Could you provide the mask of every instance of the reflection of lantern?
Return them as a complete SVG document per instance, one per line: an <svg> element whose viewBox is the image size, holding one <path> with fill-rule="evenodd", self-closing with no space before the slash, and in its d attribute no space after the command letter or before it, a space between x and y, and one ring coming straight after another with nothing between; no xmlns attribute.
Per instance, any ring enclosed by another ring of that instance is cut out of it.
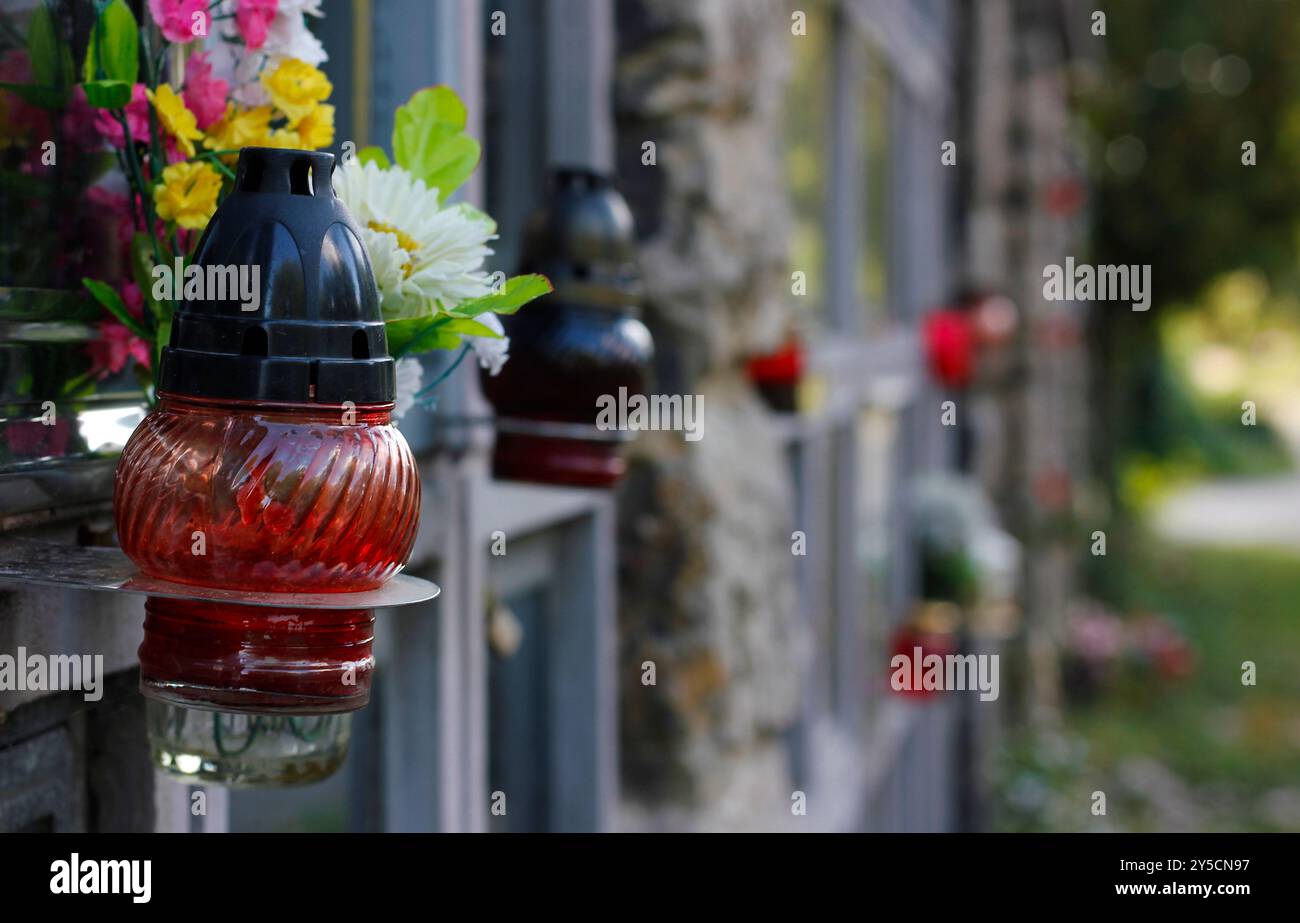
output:
<svg viewBox="0 0 1300 923"><path fill-rule="evenodd" d="M421 490L414 460L402 436L389 422L395 387L373 275L356 226L332 191L330 154L251 148L241 153L234 191L215 214L195 254L208 290L179 306L160 368L159 407L136 430L124 451L116 474L115 517L122 549L147 576L175 582L255 592L333 593L374 589L398 572L411 554ZM158 698L232 708L283 708L307 712L347 710L364 704L369 689L372 612L233 605L219 602L150 598L141 655L143 687ZM210 280L239 278L241 272L256 280L259 299L252 310L226 287L214 291Z"/></svg>
<svg viewBox="0 0 1300 923"><path fill-rule="evenodd" d="M765 400L772 409L783 412L793 412L797 410L797 394L804 367L804 352L802 344L796 338L791 338L778 351L751 358L747 364L747 371L751 381L756 385Z"/></svg>
<svg viewBox="0 0 1300 923"><path fill-rule="evenodd" d="M483 391L498 413L493 471L498 478L601 488L615 484L627 468L617 449L627 434L600 430L596 426L600 399L619 401L643 393L654 344L647 329L636 316L641 287L634 262L634 238L631 211L607 178L587 170L559 170L549 206L530 221L522 270L548 275L555 291L520 314L503 319L511 344L511 359L497 376L482 374Z"/></svg>

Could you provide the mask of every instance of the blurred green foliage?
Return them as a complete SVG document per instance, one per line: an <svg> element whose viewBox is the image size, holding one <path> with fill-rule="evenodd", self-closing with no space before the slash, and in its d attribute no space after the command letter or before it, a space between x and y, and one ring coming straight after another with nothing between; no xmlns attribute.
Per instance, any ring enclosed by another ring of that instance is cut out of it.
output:
<svg viewBox="0 0 1300 923"><path fill-rule="evenodd" d="M1111 0L1097 4L1107 14L1106 38L1096 38L1095 59L1081 64L1077 83L1092 174L1093 259L1099 263L1151 264L1154 306L1147 314L1101 308L1093 314L1090 336L1094 390L1091 402L1095 468L1121 510L1186 477L1272 472L1286 465L1286 451L1264 414L1256 427L1241 426L1241 398L1260 399L1236 389L1207 394L1189 372L1186 354L1171 356L1166 318L1212 314L1223 280L1250 274L1268 292L1266 313L1294 324L1300 317L1300 59L1294 52L1300 35L1300 4L1268 0ZM1221 311L1214 329L1202 331L1201 342L1228 344L1250 362L1263 338L1239 315ZM1244 143L1254 143L1254 166L1243 163Z"/></svg>
<svg viewBox="0 0 1300 923"><path fill-rule="evenodd" d="M1271 0L1110 0L1097 5L1108 14L1104 64L1083 97L1093 134L1096 243L1102 259L1152 265L1154 285L1162 302L1193 298L1219 273L1246 266L1259 267L1276 287L1295 290L1300 284L1297 270L1300 180L1300 3ZM1256 144L1256 165L1242 165L1242 143ZM1135 157L1129 138L1139 139L1146 159Z"/></svg>
<svg viewBox="0 0 1300 923"><path fill-rule="evenodd" d="M1255 476L1281 473L1293 466L1284 443L1275 430L1264 422L1251 426L1243 426L1240 398L1211 398L1196 392L1190 385L1185 374L1163 354L1154 358L1150 370L1151 399L1162 412L1150 416L1148 425L1136 430L1127 447L1123 489L1126 506L1139 509L1168 490L1206 476Z"/></svg>
<svg viewBox="0 0 1300 923"><path fill-rule="evenodd" d="M1158 545L1148 537L1135 535L1111 548L1129 564L1120 594L1127 609L1165 614L1181 626L1196 650L1196 668L1189 679L1137 690L1117 684L1089 706L1069 711L1057 737L1023 732L1005 749L999 827L1015 830L1160 830L1190 820L1207 830L1300 830L1300 669L1300 621L1294 617L1300 558L1296 552L1261 549L1185 549ZM1092 791L1108 792L1107 817L1093 817L1088 810ZM1244 661L1255 663L1257 685L1242 685ZM1173 784L1156 785L1163 772Z"/></svg>

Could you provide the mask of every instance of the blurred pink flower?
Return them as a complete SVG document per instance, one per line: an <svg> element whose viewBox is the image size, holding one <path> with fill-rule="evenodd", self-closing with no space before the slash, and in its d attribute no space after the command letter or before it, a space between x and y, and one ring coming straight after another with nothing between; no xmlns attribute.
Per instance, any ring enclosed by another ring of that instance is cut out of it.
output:
<svg viewBox="0 0 1300 923"><path fill-rule="evenodd" d="M100 336L86 346L92 363L92 372L100 379L121 371L130 358L146 368L150 367L152 355L149 344L132 334L128 328L116 319L109 318L98 324ZM140 287L133 281L128 281L119 286L119 293L128 312L134 318L141 319L144 315L144 298Z"/></svg>
<svg viewBox="0 0 1300 923"><path fill-rule="evenodd" d="M97 118L102 111L91 106L86 99L84 87L77 85L74 89L67 107L60 121L60 126L65 137L73 146L85 149L97 147L101 141L101 133L98 129Z"/></svg>
<svg viewBox="0 0 1300 923"><path fill-rule="evenodd" d="M185 153L181 151L174 138L167 137L164 144L166 161L165 167L188 159Z"/></svg>
<svg viewBox="0 0 1300 923"><path fill-rule="evenodd" d="M213 68L206 52L192 56L186 63L186 79L182 96L186 107L195 115L198 128L205 129L221 119L225 112L226 100L229 90L228 81L213 77Z"/></svg>
<svg viewBox="0 0 1300 923"><path fill-rule="evenodd" d="M1134 623L1131 629L1134 647L1154 668L1158 675L1169 680L1185 678L1192 673L1195 665L1195 654L1186 638L1175 624L1162 617L1156 616L1146 616Z"/></svg>
<svg viewBox="0 0 1300 923"><path fill-rule="evenodd" d="M1071 649L1085 660L1097 662L1111 661L1121 656L1125 643L1125 627L1123 621L1099 606L1080 606L1072 613L1069 623L1069 641Z"/></svg>
<svg viewBox="0 0 1300 923"><path fill-rule="evenodd" d="M114 223L118 242L129 247L135 230L135 223L127 196L112 191L101 186L91 186L86 191L85 196L88 203L92 206L91 213L101 213Z"/></svg>
<svg viewBox="0 0 1300 923"><path fill-rule="evenodd" d="M43 109L28 104L16 93L9 91L0 91L0 149L31 138L49 138L49 114ZM16 84L27 84L32 82L28 56L25 50L17 49L0 55L0 81ZM34 149L39 160L40 146L35 144ZM29 168L23 172L31 172Z"/></svg>
<svg viewBox="0 0 1300 923"><path fill-rule="evenodd" d="M148 369L151 363L151 352L149 346L141 339L135 336L122 324L116 320L104 320L98 326L100 336L85 347L92 361L92 371L101 379L121 371L131 358Z"/></svg>
<svg viewBox="0 0 1300 923"><path fill-rule="evenodd" d="M23 49L14 49L0 55L0 81L12 83L26 83L30 81L30 70L28 53Z"/></svg>
<svg viewBox="0 0 1300 923"><path fill-rule="evenodd" d="M144 84L138 84L133 87L131 100L125 108L126 119L133 141L147 141L149 137L149 106ZM101 135L112 145L119 148L126 146L122 126L109 110L98 110L94 117L94 125Z"/></svg>
<svg viewBox="0 0 1300 923"><path fill-rule="evenodd" d="M128 281L122 285L120 293L128 312L134 317L138 319L143 317L144 307L143 295L137 283L133 281Z"/></svg>
<svg viewBox="0 0 1300 923"><path fill-rule="evenodd" d="M126 367L127 362L133 358L146 368L150 365L150 353L147 344L139 338L134 336L126 327L116 320L107 320L98 324L99 338L88 344L87 349L91 359L94 373L101 379L117 373Z"/></svg>
<svg viewBox="0 0 1300 923"><path fill-rule="evenodd" d="M277 12L278 0L239 0L236 16L236 24L247 48L251 50L261 49L266 40L269 27Z"/></svg>
<svg viewBox="0 0 1300 923"><path fill-rule="evenodd" d="M5 429L5 437L12 454L19 460L31 460L63 456L72 433L71 420L66 416L58 416L52 425L46 425L39 420L11 421Z"/></svg>
<svg viewBox="0 0 1300 923"><path fill-rule="evenodd" d="M148 0L148 7L153 18L168 41L179 44L185 44L207 35L210 25L207 0Z"/></svg>

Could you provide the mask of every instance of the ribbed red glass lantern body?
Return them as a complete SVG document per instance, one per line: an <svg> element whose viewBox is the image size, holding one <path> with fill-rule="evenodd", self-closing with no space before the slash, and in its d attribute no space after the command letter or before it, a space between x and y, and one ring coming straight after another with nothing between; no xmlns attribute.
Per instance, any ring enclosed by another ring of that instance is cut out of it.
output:
<svg viewBox="0 0 1300 923"><path fill-rule="evenodd" d="M317 714L355 710L368 702L374 665L372 650L374 617L373 610L309 610L259 606L242 606L153 597L147 601L144 640L139 650L142 681L152 696L184 705L244 711Z"/></svg>
<svg viewBox="0 0 1300 923"><path fill-rule="evenodd" d="M120 546L144 573L162 579L208 586L281 592L344 592L375 588L397 573L409 558L418 522L420 483L414 459L402 435L390 424L388 407L287 407L243 402L202 400L164 395L160 407L136 428L117 467L114 509Z"/></svg>

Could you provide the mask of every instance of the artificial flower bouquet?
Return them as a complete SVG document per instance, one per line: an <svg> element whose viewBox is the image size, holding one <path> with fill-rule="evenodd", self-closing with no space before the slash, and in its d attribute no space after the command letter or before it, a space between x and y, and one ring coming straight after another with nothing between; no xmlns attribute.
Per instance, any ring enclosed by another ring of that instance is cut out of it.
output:
<svg viewBox="0 0 1300 923"><path fill-rule="evenodd" d="M254 146L320 150L336 144L330 81L319 68L327 54L307 27L307 17L323 16L319 0L148 0L146 21L140 24L125 0L94 0L94 21L78 64L65 34L68 15L62 4L48 0L31 11L24 48L4 58L0 98L0 120L44 111L64 129L58 137L109 156L111 166L81 197L114 226L118 254L81 281L112 318L102 326L103 340L117 345L103 372L118 371L130 356L152 400L159 353L168 340L178 286L161 283L156 267L188 267L210 218L234 184L233 166L241 148ZM431 390L419 388L418 353L461 348L455 364L470 350L493 373L506 361L508 345L495 314L509 313L552 289L545 277L489 275L485 268L496 226L488 215L465 203L448 201L479 163L479 143L465 133L466 109L447 86L419 90L396 112L390 152L344 143L333 181L338 195L358 221L375 272L392 356L399 357L399 412Z"/></svg>

